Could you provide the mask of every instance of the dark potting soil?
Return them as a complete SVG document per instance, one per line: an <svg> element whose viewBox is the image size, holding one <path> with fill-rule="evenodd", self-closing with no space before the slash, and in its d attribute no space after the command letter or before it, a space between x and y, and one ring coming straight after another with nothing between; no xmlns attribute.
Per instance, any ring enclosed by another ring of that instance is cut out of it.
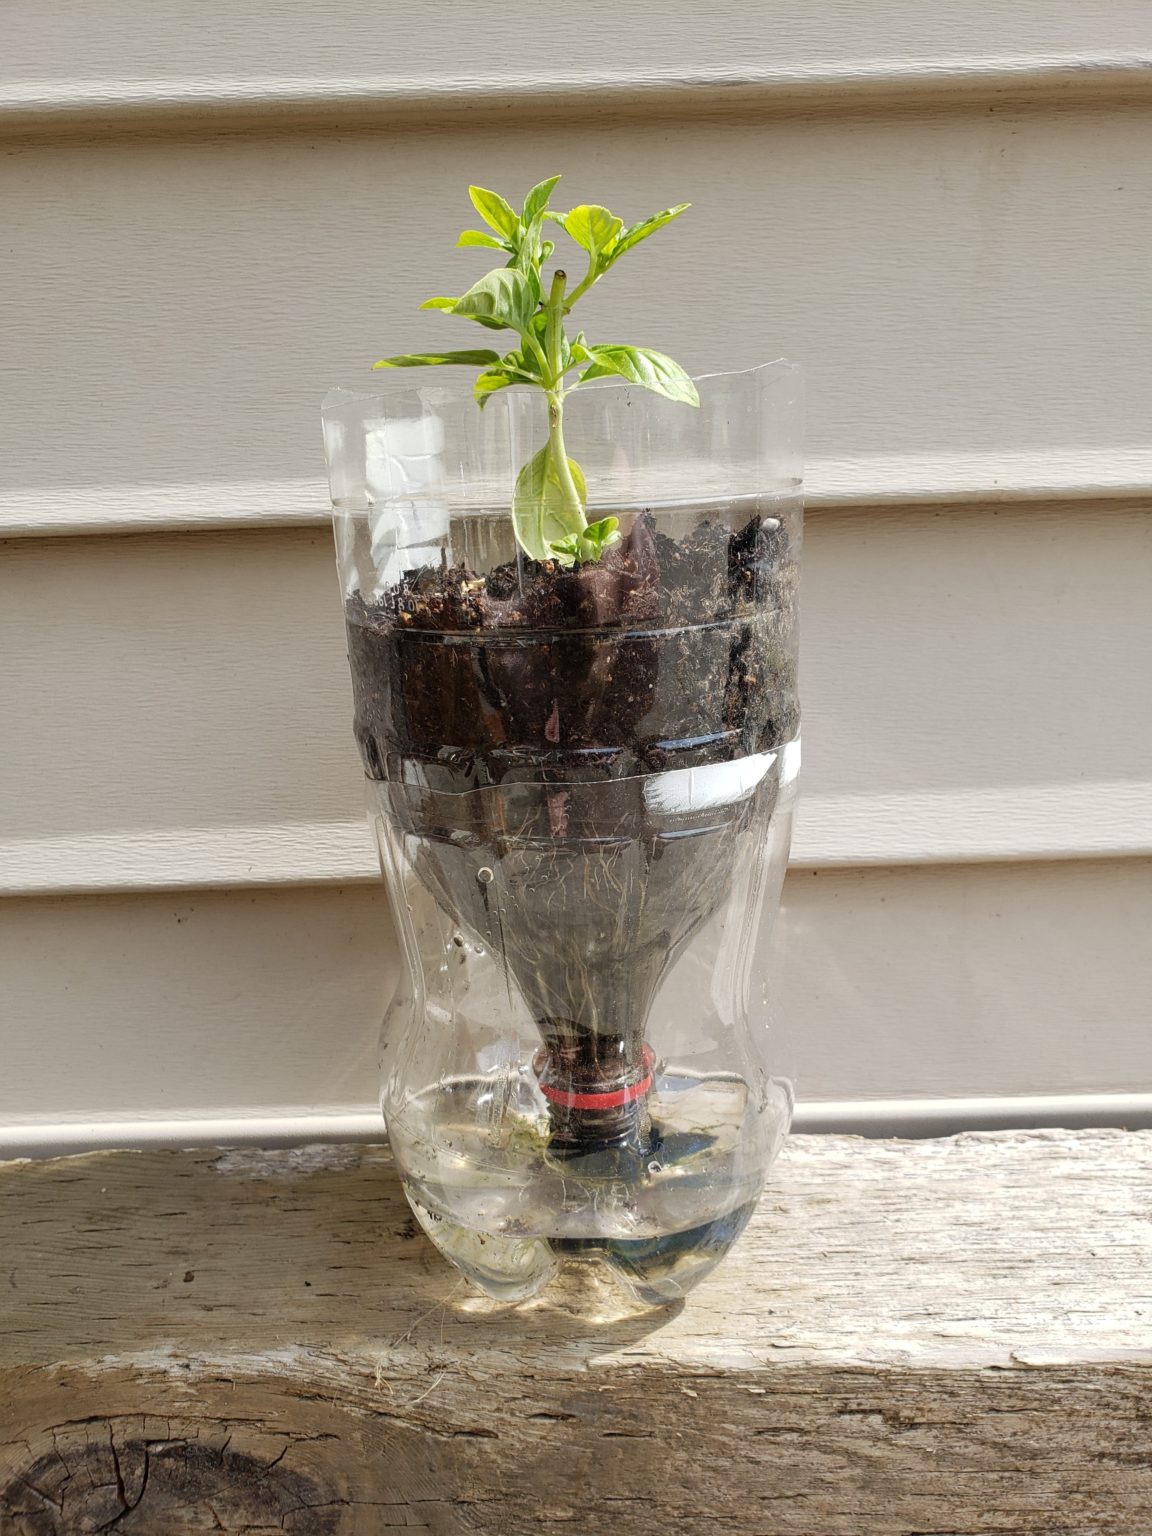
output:
<svg viewBox="0 0 1152 1536"><path fill-rule="evenodd" d="M399 779L404 761L421 763L424 783L442 790L466 789L518 779L568 780L618 778L720 761L771 749L794 736L798 719L793 626L796 568L782 521L756 511L735 532L723 517L705 517L680 541L665 534L648 513L600 561L568 569L546 562L508 562L480 576L461 564L412 570L377 599L354 593L346 605L357 739L370 777Z"/></svg>

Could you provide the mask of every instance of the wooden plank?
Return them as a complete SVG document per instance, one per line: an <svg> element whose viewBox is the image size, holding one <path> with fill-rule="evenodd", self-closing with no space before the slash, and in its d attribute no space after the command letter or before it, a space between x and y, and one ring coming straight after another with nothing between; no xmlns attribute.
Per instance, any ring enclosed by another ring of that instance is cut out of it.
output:
<svg viewBox="0 0 1152 1536"><path fill-rule="evenodd" d="M475 1299L418 1235L381 1149L118 1154L9 1166L0 1174L5 1281L0 1317L0 1515L12 1536L99 1530L356 1533L401 1527L436 1535L675 1530L685 1536L909 1536L930 1531L958 1536L1132 1536L1152 1522L1146 1427L1152 1407L1148 1199L1152 1133L1033 1131L910 1143L793 1138L745 1239L713 1279L681 1308L637 1314L585 1275L523 1310Z"/></svg>

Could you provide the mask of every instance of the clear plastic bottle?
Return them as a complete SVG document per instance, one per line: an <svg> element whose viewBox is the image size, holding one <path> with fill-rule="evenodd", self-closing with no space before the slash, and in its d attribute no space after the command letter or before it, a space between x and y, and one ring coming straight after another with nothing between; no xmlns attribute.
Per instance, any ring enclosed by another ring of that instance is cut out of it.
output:
<svg viewBox="0 0 1152 1536"><path fill-rule="evenodd" d="M745 1225L790 1121L791 1087L772 1072L764 941L786 865L799 752L795 613L801 530L798 370L776 362L745 373L702 377L699 412L627 386L587 387L569 400L568 441L588 480L589 517L618 516L622 538L600 561L569 569L529 560L516 546L509 510L512 482L545 434L539 395L509 388L480 412L465 389L398 387L374 396L331 394L324 415L360 746L384 870L399 923L409 975L384 1019L383 1111L411 1207L440 1251L489 1294L512 1301L535 1295L567 1261L601 1263L642 1303L677 1300L718 1262Z"/></svg>

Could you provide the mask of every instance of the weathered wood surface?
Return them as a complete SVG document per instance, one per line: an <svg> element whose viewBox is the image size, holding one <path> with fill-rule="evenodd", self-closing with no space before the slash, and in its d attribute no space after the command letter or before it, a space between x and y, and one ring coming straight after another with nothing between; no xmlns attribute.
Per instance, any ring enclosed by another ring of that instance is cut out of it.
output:
<svg viewBox="0 0 1152 1536"><path fill-rule="evenodd" d="M571 1289L519 1310L473 1297L416 1231L383 1149L331 1146L289 1151L111 1153L0 1168L0 1532L7 1536L108 1531L133 1536L188 1532L457 1533L720 1536L945 1536L1026 1532L1041 1536L1139 1536L1152 1528L1152 1132L986 1133L912 1144L794 1137L743 1245L682 1309L636 1316L604 1294L598 1321L580 1320Z"/></svg>

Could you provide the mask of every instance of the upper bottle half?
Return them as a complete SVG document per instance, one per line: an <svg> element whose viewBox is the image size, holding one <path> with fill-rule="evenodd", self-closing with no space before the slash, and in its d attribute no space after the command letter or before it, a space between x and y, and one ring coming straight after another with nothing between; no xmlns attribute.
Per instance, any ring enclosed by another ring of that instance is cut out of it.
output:
<svg viewBox="0 0 1152 1536"><path fill-rule="evenodd" d="M375 395L334 391L324 403L324 426L356 699L356 733L368 776L451 792L526 780L576 782L686 771L774 751L794 737L798 729L796 600L801 521L801 382L798 368L781 360L745 371L698 378L699 408L668 400L638 387L607 382L580 388L565 401L566 450L582 474L589 520L619 518L619 538L598 560L570 566L533 560L517 540L512 512L518 476L549 440L545 400L537 389L506 388L479 410L467 385L411 384L395 376Z"/></svg>

